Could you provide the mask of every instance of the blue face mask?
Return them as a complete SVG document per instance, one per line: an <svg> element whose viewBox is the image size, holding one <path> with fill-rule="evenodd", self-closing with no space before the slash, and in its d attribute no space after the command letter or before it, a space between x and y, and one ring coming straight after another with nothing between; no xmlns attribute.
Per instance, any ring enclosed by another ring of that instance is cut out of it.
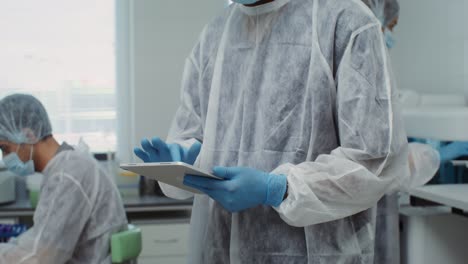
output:
<svg viewBox="0 0 468 264"><path fill-rule="evenodd" d="M7 169L17 175L21 176L25 176L33 174L35 172L34 163L32 159L33 147L31 147L30 161L24 162L21 160L16 152L14 153L9 154L3 158L3 161ZM19 150L19 145L18 148Z"/></svg>
<svg viewBox="0 0 468 264"><path fill-rule="evenodd" d="M385 29L384 33L386 45L389 49L392 49L395 45L395 40L393 34L390 30Z"/></svg>
<svg viewBox="0 0 468 264"><path fill-rule="evenodd" d="M259 1L260 0L231 0L234 2L245 5L250 5L255 3Z"/></svg>

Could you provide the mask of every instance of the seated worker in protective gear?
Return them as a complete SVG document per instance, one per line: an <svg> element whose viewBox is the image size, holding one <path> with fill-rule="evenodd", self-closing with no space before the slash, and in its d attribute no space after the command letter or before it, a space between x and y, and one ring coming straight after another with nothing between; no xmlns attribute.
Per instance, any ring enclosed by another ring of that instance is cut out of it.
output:
<svg viewBox="0 0 468 264"><path fill-rule="evenodd" d="M187 60L182 85L181 102L166 142L158 138L142 141L142 149L136 147L135 154L146 162L169 161L185 161L221 177L222 181L187 175L184 184L197 189L207 195L195 195L191 224L190 263L374 263L374 249L376 204L385 194L397 189L409 173L407 140L397 102L397 95L392 78L380 22L360 0L236 0L224 13L206 26ZM178 199L190 198L194 194L160 183L166 196Z"/></svg>
<svg viewBox="0 0 468 264"><path fill-rule="evenodd" d="M40 191L40 198L34 214L34 223L33 227L10 243L0 244L0 263L35 263L46 264L77 263L111 263L110 252L110 243L111 235L126 228L127 221L120 195L113 180L100 168L96 160L91 155L64 143L60 146L52 135L51 125L47 114L42 104L31 95L14 94L0 100L0 148L3 154L3 161L8 169L22 177L40 171L44 176Z"/></svg>

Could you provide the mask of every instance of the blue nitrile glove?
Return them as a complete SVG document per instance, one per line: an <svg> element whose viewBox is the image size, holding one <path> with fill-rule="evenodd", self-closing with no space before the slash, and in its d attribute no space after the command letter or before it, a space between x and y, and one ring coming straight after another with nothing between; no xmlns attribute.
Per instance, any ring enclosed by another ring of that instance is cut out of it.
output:
<svg viewBox="0 0 468 264"><path fill-rule="evenodd" d="M189 149L183 147L178 144L168 144L170 151L172 159L172 161L181 161L188 164L193 165L195 162L197 158L200 153L202 145L200 142L196 141Z"/></svg>
<svg viewBox="0 0 468 264"><path fill-rule="evenodd" d="M200 152L201 147L201 143L197 142L192 145L190 149L184 148L178 144L168 144L159 138L157 136L151 140L151 142L147 139L142 139L141 144L142 148L134 147L134 152L136 156L137 156L145 162L166 162L181 161L191 165L193 165L196 159Z"/></svg>
<svg viewBox="0 0 468 264"><path fill-rule="evenodd" d="M225 180L219 180L190 175L185 176L184 181L185 185L199 190L205 193L213 199L218 202L226 209L231 212L238 212L261 205L267 205L276 207L281 204L287 189L287 178L283 175L275 175L249 168L235 167L216 167L212 170L214 175L224 179Z"/></svg>
<svg viewBox="0 0 468 264"><path fill-rule="evenodd" d="M441 162L445 162L457 159L458 158L464 156L468 156L468 142L454 142L447 145L441 147L439 151L441 158Z"/></svg>

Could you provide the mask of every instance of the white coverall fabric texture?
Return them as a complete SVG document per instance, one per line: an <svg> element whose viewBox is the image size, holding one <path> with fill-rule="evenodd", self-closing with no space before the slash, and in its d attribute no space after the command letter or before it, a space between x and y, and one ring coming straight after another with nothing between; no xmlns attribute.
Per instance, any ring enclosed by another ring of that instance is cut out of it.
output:
<svg viewBox="0 0 468 264"><path fill-rule="evenodd" d="M262 206L232 214L205 195L196 195L192 214L190 263L374 263L375 206L383 195L399 188L402 181L409 175L407 141L399 111L395 104L397 93L394 89L379 21L361 1L347 0L280 0L253 8L234 4L204 29L198 42L187 60L182 85L181 101L167 141L188 145L195 140L202 142L203 146L195 165L209 171L214 166L243 166L288 176L288 198L277 208ZM191 197L189 193L161 184L164 193L170 197L181 199Z"/></svg>
<svg viewBox="0 0 468 264"><path fill-rule="evenodd" d="M53 263L58 264L87 264L91 263L106 264L111 264L110 247L111 235L125 229L127 225L127 221L121 198L114 181L99 166L92 156L83 152L72 150L68 150L59 153L51 160L43 172L44 180L41 186L40 198L34 216L34 224L32 228L17 238L14 243L0 244L0 263L35 264Z"/></svg>

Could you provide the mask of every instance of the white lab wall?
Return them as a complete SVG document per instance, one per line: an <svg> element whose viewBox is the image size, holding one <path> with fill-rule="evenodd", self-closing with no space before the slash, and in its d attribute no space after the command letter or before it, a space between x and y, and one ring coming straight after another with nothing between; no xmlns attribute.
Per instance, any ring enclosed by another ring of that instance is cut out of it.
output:
<svg viewBox="0 0 468 264"><path fill-rule="evenodd" d="M133 156L131 153L134 146L140 142L140 138L158 136L165 138L179 102L180 83L182 77L185 60L198 38L205 24L221 13L226 4L223 0L177 1L149 0L117 0L127 13L121 11L123 16L128 15L129 27L128 32L120 34L127 34L129 39L127 44L129 52L125 54L125 38L120 37L121 49L118 54L121 58L120 62L128 65L126 70L122 67L117 69L123 75L128 74L128 79L120 76L121 81L119 97L120 107L119 112L121 121L119 127L119 154L121 161L131 161Z"/></svg>
<svg viewBox="0 0 468 264"><path fill-rule="evenodd" d="M464 87L468 87L468 5L466 0L452 0L448 1L432 0L400 0L401 10L399 24L395 30L396 46L391 52L393 63L400 88L435 93L456 92L463 93Z"/></svg>

